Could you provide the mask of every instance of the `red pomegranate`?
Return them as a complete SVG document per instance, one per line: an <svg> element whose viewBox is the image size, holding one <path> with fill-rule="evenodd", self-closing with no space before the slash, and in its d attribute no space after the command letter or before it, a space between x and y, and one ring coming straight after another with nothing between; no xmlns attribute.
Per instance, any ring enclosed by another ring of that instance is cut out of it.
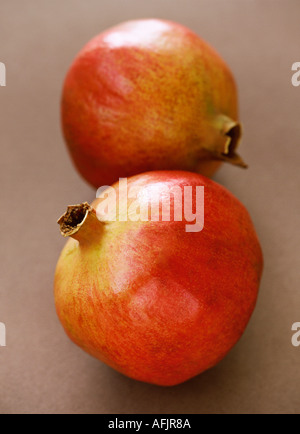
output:
<svg viewBox="0 0 300 434"><path fill-rule="evenodd" d="M167 386L179 384L216 365L231 349L241 337L255 307L263 265L262 251L250 217L246 209L233 195L220 185L198 174L172 171L151 172L133 177L128 180L128 190L137 192L135 197L124 196L119 183L106 190L116 192L110 196L105 193L90 206L86 204L69 207L67 212L59 221L62 234L70 237L58 262L55 279L55 299L58 316L68 336L84 350L127 376L141 381ZM136 219L145 204L150 211L158 192L164 192L159 198L159 216L162 217L162 207L166 204L168 191L177 195L171 196L169 221L155 218L151 219ZM203 207L198 209L197 187L204 187L204 226L200 224L197 231L189 232L187 227L193 224L183 208L192 205L195 219ZM180 191L183 196L189 191L191 201L183 201L184 206L180 209ZM105 200L106 216L101 212Z"/></svg>
<svg viewBox="0 0 300 434"><path fill-rule="evenodd" d="M242 133L238 118L237 90L232 73L216 51L189 29L174 22L153 19L127 22L103 32L88 43L77 56L68 73L64 85L62 99L62 123L64 136L74 163L83 177L94 186L110 185L121 177L126 177L152 170L187 170L211 176L224 160L245 167L244 161L235 153Z"/></svg>

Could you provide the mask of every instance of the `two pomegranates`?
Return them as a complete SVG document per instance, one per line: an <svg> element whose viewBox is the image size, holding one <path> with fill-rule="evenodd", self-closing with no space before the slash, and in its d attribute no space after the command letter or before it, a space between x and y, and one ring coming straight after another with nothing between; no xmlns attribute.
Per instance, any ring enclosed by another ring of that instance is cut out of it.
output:
<svg viewBox="0 0 300 434"><path fill-rule="evenodd" d="M244 206L228 190L202 175L212 175L224 160L245 168L245 162L236 154L241 134L235 83L230 70L215 51L190 30L178 24L159 20L142 20L122 24L96 36L77 56L66 78L62 101L62 122L65 139L76 167L84 178L95 187L108 186L99 190L99 197L94 203L71 206L59 220L62 236L70 237L59 259L55 277L55 300L58 316L68 336L81 348L129 377L149 383L168 386L178 384L214 366L225 356L241 337L255 307L263 265L262 251L250 217Z"/></svg>

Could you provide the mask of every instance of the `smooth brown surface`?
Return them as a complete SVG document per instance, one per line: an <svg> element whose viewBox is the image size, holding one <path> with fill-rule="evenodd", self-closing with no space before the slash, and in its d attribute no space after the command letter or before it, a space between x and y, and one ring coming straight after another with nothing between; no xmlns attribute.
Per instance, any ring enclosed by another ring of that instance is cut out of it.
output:
<svg viewBox="0 0 300 434"><path fill-rule="evenodd" d="M291 346L292 324L300 321L299 215L300 159L300 89L291 85L292 64L300 59L300 2L296 0L125 0L66 0L62 1L10 0L1 3L0 24L0 60L7 66L7 87L0 87L0 128L1 148L0 171L1 186L0 321L7 325L7 347L0 347L0 413L300 413L300 348ZM136 382L126 378L85 354L71 343L62 330L55 313L52 289L55 265L64 242L56 221L69 204L94 200L95 192L83 182L72 167L61 136L59 118L59 99L64 76L76 52L94 35L112 25L124 20L145 17L158 17L178 21L190 27L216 47L232 68L240 89L241 115L244 126L244 137L240 151L250 167L247 171L227 166L222 168L215 179L231 190L249 209L261 240L265 257L265 270L257 309L242 340L219 366L185 384L172 388L162 388Z"/></svg>

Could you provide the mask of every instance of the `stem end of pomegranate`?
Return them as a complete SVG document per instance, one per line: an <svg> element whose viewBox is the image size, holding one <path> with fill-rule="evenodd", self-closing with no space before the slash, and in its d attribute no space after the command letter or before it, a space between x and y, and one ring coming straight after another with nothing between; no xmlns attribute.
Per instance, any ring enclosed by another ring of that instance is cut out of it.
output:
<svg viewBox="0 0 300 434"><path fill-rule="evenodd" d="M57 223L60 225L60 231L62 235L66 238L72 236L77 233L84 223L86 219L89 214L94 209L86 202L79 205L73 205L68 207L66 213L62 216L60 218Z"/></svg>
<svg viewBox="0 0 300 434"><path fill-rule="evenodd" d="M216 159L221 160L242 168L247 168L248 166L243 160L237 153L236 151L240 143L242 135L242 125L237 121L235 121L224 115L220 115L215 118L213 123L214 129L218 135L214 139L213 144L206 147L206 150L210 152L212 156Z"/></svg>

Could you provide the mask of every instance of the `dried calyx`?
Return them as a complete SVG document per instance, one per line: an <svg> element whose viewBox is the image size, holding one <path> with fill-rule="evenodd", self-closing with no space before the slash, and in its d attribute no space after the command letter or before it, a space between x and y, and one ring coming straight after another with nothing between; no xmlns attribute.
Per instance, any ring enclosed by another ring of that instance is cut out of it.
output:
<svg viewBox="0 0 300 434"><path fill-rule="evenodd" d="M82 244L91 243L93 240L97 240L102 233L103 229L103 222L100 222L97 217L96 212L87 202L77 205L69 206L65 214L57 221L60 226L60 230L61 234L65 237L71 237L77 240Z"/></svg>
<svg viewBox="0 0 300 434"><path fill-rule="evenodd" d="M92 211L92 207L86 202L85 203L78 205L69 206L65 214L58 220L58 224L60 225L60 229L61 233L64 237L69 237L82 226L86 218L90 211Z"/></svg>
<svg viewBox="0 0 300 434"><path fill-rule="evenodd" d="M237 166L244 168L248 167L241 157L238 155L236 151L239 145L242 135L242 127L240 123L231 119L224 115L220 115L215 118L213 125L214 124L215 131L218 131L218 135L214 140L213 144L207 146L206 149L217 159L222 160Z"/></svg>

